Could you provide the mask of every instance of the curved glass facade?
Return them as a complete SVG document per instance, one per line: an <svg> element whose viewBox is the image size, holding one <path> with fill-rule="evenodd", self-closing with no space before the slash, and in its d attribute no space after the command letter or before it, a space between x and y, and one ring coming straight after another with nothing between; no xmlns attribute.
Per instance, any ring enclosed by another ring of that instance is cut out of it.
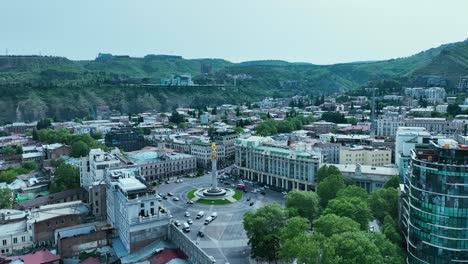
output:
<svg viewBox="0 0 468 264"><path fill-rule="evenodd" d="M459 148L444 148L432 142L429 146L413 150L410 168L405 178L405 189L407 193L406 201L408 209L404 225L406 229L404 233L407 238L408 263L468 263L468 150Z"/></svg>

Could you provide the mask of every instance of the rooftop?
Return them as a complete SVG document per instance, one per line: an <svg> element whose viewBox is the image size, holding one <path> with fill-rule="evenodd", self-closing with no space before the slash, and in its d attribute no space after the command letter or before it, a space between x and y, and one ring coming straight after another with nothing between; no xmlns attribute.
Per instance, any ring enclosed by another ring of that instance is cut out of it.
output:
<svg viewBox="0 0 468 264"><path fill-rule="evenodd" d="M118 184L121 189L126 192L138 190L146 189L146 185L145 185L135 178L122 178L118 180Z"/></svg>

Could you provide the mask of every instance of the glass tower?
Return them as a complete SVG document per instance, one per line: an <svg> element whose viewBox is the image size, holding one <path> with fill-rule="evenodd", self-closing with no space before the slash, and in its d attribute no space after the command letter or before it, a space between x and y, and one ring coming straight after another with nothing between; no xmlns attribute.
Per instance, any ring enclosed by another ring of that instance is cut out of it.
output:
<svg viewBox="0 0 468 264"><path fill-rule="evenodd" d="M407 243L408 263L468 263L468 146L458 145L455 141L447 139L440 139L436 142L432 141L427 144L416 145L411 154L411 161L405 179L400 209L401 225Z"/></svg>

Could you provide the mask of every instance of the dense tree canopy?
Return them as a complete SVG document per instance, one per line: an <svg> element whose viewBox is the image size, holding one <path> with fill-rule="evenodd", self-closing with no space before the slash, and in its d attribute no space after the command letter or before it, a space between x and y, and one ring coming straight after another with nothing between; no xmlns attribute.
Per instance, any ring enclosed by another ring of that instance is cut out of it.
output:
<svg viewBox="0 0 468 264"><path fill-rule="evenodd" d="M331 237L332 235L341 233L346 232L352 232L360 230L360 224L348 217L342 217L331 213L329 214L325 214L321 216L313 222L314 226L314 231L321 233L327 237Z"/></svg>
<svg viewBox="0 0 468 264"><path fill-rule="evenodd" d="M330 175L320 182L317 186L317 193L320 198L320 203L322 207L326 207L329 201L335 198L336 198L338 191L345 188L345 182L342 175Z"/></svg>
<svg viewBox="0 0 468 264"><path fill-rule="evenodd" d="M386 215L390 215L393 219L397 219L398 209L398 193L396 189L392 188L383 188L375 191L370 194L369 199L369 205L375 218L382 222Z"/></svg>
<svg viewBox="0 0 468 264"><path fill-rule="evenodd" d="M400 181L398 176L394 176L389 179L391 180L389 180L384 184L384 188L393 188L398 189L399 187Z"/></svg>
<svg viewBox="0 0 468 264"><path fill-rule="evenodd" d="M341 173L337 167L332 165L324 165L320 167L317 172L317 181L319 182L323 180L327 177L331 175L341 175Z"/></svg>
<svg viewBox="0 0 468 264"><path fill-rule="evenodd" d="M286 204L286 208L295 208L300 216L305 218L311 221L315 219L318 215L320 211L319 199L318 195L314 192L295 190L290 192L285 196Z"/></svg>
<svg viewBox="0 0 468 264"><path fill-rule="evenodd" d="M52 184L51 191L54 192L60 192L65 190L79 188L80 186L80 178L79 171L78 167L65 163L61 163L57 168L55 172L54 177Z"/></svg>
<svg viewBox="0 0 468 264"><path fill-rule="evenodd" d="M13 198L13 191L7 188L0 188L0 209L8 209L12 208Z"/></svg>
<svg viewBox="0 0 468 264"><path fill-rule="evenodd" d="M334 214L339 216L346 217L350 218L360 224L362 230L368 230L368 223L372 215L367 203L367 202L359 198L353 197L340 197L329 201L327 208L324 210L323 214Z"/></svg>

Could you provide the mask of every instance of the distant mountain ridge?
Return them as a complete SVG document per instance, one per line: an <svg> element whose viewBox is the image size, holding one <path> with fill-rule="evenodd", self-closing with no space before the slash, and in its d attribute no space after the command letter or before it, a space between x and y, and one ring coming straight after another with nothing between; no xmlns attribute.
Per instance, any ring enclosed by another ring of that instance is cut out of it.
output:
<svg viewBox="0 0 468 264"><path fill-rule="evenodd" d="M220 59L185 59L180 56L150 54L142 58L104 54L93 60L73 61L63 57L41 56L0 56L0 123L24 120L32 120L46 116L54 116L65 119L92 114L96 106L104 104L123 112L145 111L150 109L167 110L176 105L185 106L200 106L227 103L251 102L267 96L290 96L298 94L308 94L312 96L354 89L374 81L392 79L409 86L413 85L424 86L430 84L428 80L442 80L438 83L450 89L456 87L461 76L468 76L468 40L447 44L406 57L387 60L344 63L329 65L317 65L310 63L291 62L280 60L260 60L235 63ZM161 79L179 74L191 74L195 83L202 86L170 88L147 86L161 83Z"/></svg>

